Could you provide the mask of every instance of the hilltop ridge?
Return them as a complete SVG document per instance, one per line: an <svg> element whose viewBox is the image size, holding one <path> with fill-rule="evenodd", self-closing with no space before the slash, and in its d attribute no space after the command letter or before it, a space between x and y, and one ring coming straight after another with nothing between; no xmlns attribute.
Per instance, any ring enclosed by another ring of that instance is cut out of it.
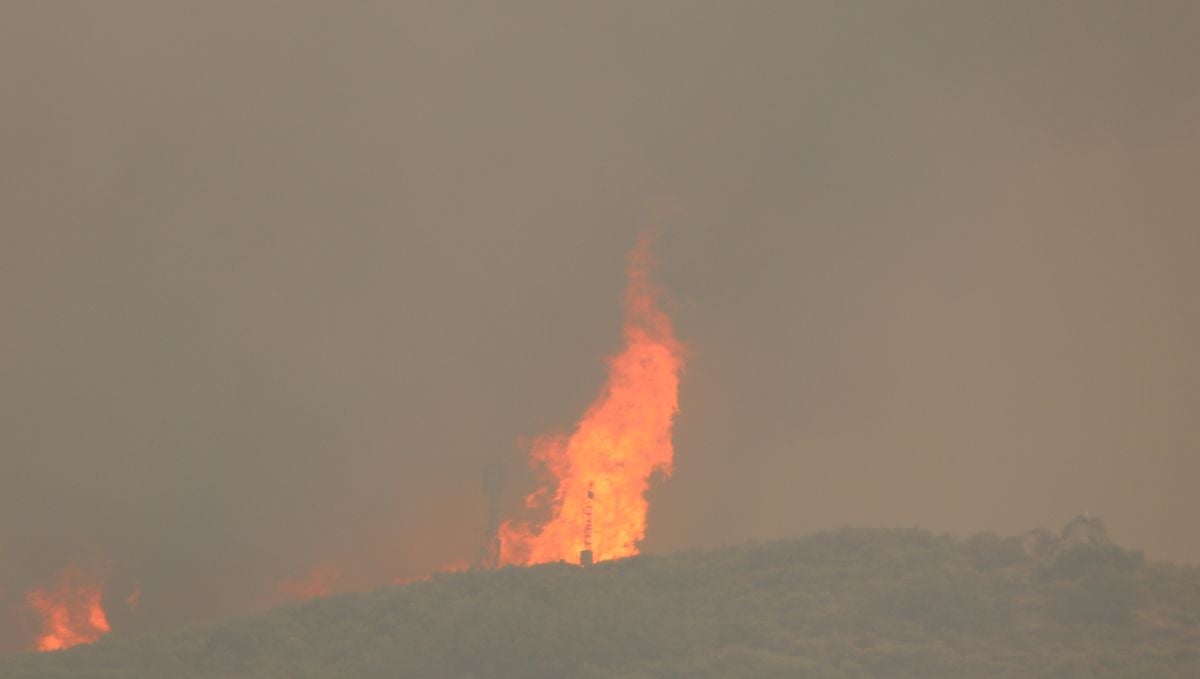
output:
<svg viewBox="0 0 1200 679"><path fill-rule="evenodd" d="M0 660L0 676L26 678L75 677L734 677L1200 677L1200 568L1145 561L1141 553L1113 545L1098 518L1078 517L1057 534L1038 530L1016 538L984 533L963 539L916 530L841 529L796 539L661 556L640 556L583 569L565 564L436 575L429 581L286 607L257 617L179 633L123 639L118 633L93 645L53 654L19 656Z"/></svg>

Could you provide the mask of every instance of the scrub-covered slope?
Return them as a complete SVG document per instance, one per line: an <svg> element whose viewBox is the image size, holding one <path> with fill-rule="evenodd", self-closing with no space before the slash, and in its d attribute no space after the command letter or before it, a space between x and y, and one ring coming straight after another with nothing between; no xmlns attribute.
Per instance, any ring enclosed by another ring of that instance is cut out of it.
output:
<svg viewBox="0 0 1200 679"><path fill-rule="evenodd" d="M983 534L964 540L913 530L840 530L799 539L667 556L645 556L583 568L558 564L434 576L430 581L287 607L259 617L188 632L136 638L113 635L93 645L56 653L23 655L0 660L2 677L947 677L1200 677L1200 569L1145 561L1140 554L1110 544L1099 521L1079 517L1058 535L1043 531L1012 539Z"/></svg>

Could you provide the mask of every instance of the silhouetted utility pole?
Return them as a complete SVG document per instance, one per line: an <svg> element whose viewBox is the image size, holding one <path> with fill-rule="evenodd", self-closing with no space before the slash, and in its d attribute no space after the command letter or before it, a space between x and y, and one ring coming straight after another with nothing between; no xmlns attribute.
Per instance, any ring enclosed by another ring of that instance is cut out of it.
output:
<svg viewBox="0 0 1200 679"><path fill-rule="evenodd" d="M483 492L487 499L487 521L478 559L478 568L495 568L499 565L500 555L500 539L499 535L500 517L500 504L503 492L504 478L504 462L496 461L485 466L483 478Z"/></svg>
<svg viewBox="0 0 1200 679"><path fill-rule="evenodd" d="M593 564L593 553L591 541L592 533L592 519L594 492L593 482L589 481L585 508L584 547L580 554L580 566L589 566Z"/></svg>

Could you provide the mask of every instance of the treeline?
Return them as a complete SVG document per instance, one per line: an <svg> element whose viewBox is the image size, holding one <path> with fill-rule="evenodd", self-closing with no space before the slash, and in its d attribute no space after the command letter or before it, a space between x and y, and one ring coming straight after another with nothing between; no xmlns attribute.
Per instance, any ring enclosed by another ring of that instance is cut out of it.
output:
<svg viewBox="0 0 1200 679"><path fill-rule="evenodd" d="M0 677L95 677L321 677L758 677L1200 677L1200 570L1150 562L1099 537L1069 533L1007 539L984 533L963 541L922 531L844 529L801 539L674 555L639 557L585 569L564 565L440 575L426 582L309 602L250 619L190 632L138 638L111 636L96 644L58 653L0 659Z"/></svg>

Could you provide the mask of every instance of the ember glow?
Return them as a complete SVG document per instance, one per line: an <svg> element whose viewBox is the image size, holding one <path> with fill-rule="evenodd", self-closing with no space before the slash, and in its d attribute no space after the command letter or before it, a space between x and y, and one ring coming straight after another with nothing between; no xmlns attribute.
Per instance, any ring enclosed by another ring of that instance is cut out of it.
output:
<svg viewBox="0 0 1200 679"><path fill-rule="evenodd" d="M305 578L280 582L277 587L279 593L289 600L305 600L315 598L327 597L333 594L336 585L343 575L336 567L325 565L313 567Z"/></svg>
<svg viewBox="0 0 1200 679"><path fill-rule="evenodd" d="M432 580L435 574L443 574L465 572L471 570L471 564L465 560L457 560L448 563L442 566L434 573L417 576L399 577L391 580L391 585L403 586L420 582L427 582Z"/></svg>
<svg viewBox="0 0 1200 679"><path fill-rule="evenodd" d="M39 651L54 651L94 642L111 629L102 605L103 587L98 578L91 577L76 566L70 566L59 573L52 588L31 590L27 596L27 606L41 617L42 629L33 646Z"/></svg>
<svg viewBox="0 0 1200 679"><path fill-rule="evenodd" d="M635 555L645 534L648 505L645 495L652 473L671 474L673 457L672 424L678 409L678 381L684 365L682 345L675 338L670 318L661 309L648 273L651 262L651 241L644 236L629 255L627 291L624 302L624 348L610 360L607 384L569 436L555 435L539 437L531 445L530 462L544 474L540 488L526 498L527 508L550 512L546 523L506 522L500 527L502 564L532 564L555 561L578 562L588 533L595 562Z"/></svg>

